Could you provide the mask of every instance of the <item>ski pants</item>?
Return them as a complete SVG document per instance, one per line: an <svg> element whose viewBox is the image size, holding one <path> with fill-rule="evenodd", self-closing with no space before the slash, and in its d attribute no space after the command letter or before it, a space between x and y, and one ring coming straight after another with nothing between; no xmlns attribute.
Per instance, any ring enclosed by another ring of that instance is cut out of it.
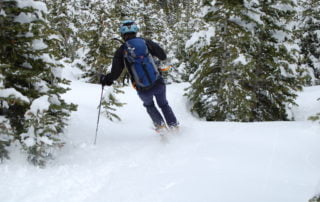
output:
<svg viewBox="0 0 320 202"><path fill-rule="evenodd" d="M139 90L137 91L140 98L143 102L143 104L147 111L153 122L153 123L156 127L165 124L164 120L165 119L166 122L169 127L173 126L177 126L178 124L176 117L168 103L166 96L166 86L162 78L152 87L153 88L143 91ZM153 98L155 97L158 106L161 110L164 117L164 119L157 108L155 105Z"/></svg>

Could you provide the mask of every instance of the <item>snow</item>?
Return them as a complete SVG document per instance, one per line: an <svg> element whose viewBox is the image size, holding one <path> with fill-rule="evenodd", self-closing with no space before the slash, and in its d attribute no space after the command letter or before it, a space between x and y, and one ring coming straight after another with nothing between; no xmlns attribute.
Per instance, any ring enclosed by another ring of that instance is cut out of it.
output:
<svg viewBox="0 0 320 202"><path fill-rule="evenodd" d="M35 145L36 144L35 131L34 127L32 125L30 128L29 126L28 132L21 135L22 140L23 138L23 142L27 147L31 147Z"/></svg>
<svg viewBox="0 0 320 202"><path fill-rule="evenodd" d="M6 16L6 15L5 11L1 9L0 12L0 16Z"/></svg>
<svg viewBox="0 0 320 202"><path fill-rule="evenodd" d="M61 103L58 97L59 96L53 95L51 95L50 99L49 97L49 102L52 104L59 105L57 106L61 105Z"/></svg>
<svg viewBox="0 0 320 202"><path fill-rule="evenodd" d="M42 96L34 100L31 105L30 110L28 110L26 114L28 114L30 112L34 114L37 114L39 111L40 113L48 110L50 105L49 101L47 100L49 100L49 96L45 95L43 96Z"/></svg>
<svg viewBox="0 0 320 202"><path fill-rule="evenodd" d="M33 83L34 88L38 91L42 93L45 93L49 91L50 90L47 85L47 82L46 82L42 80L40 81L36 81L38 82Z"/></svg>
<svg viewBox="0 0 320 202"><path fill-rule="evenodd" d="M209 27L208 30L204 30L197 32L193 33L191 37L186 43L185 47L188 48L189 48L193 45L199 41L199 39L204 39L205 44L210 44L211 38L215 35L215 31L214 27ZM202 45L204 45L203 43Z"/></svg>
<svg viewBox="0 0 320 202"><path fill-rule="evenodd" d="M30 23L39 18L39 17L42 18L40 11L42 11L45 13L49 12L48 11L45 3L43 2L36 1L32 0L17 0L17 3L18 7L22 8L31 7L39 11L37 15L39 16L37 17L29 13L27 13L21 12L17 17L16 16L14 21L17 22L24 24L26 23Z"/></svg>
<svg viewBox="0 0 320 202"><path fill-rule="evenodd" d="M28 98L13 88L8 88L6 89L0 89L0 98L14 97L15 98L23 101L27 103L29 103L30 102Z"/></svg>
<svg viewBox="0 0 320 202"><path fill-rule="evenodd" d="M18 6L18 7L23 8L28 7L32 7L40 11L44 11L42 12L46 13L48 12L47 8L46 3L38 1L32 0L17 0Z"/></svg>
<svg viewBox="0 0 320 202"><path fill-rule="evenodd" d="M44 54L43 54L39 56L34 57L34 59L40 59L44 61L45 62L53 64L55 64L58 62L53 58L52 57L52 56L46 53ZM46 46L46 44L41 44L44 45Z"/></svg>
<svg viewBox="0 0 320 202"><path fill-rule="evenodd" d="M35 40L33 40L32 46L34 50L39 50L46 49L48 46L44 43L42 39L41 40L37 39Z"/></svg>
<svg viewBox="0 0 320 202"><path fill-rule="evenodd" d="M18 22L23 24L28 23L29 23L35 20L34 16L33 18L30 14L27 14L22 12L16 17L15 18L14 22Z"/></svg>
<svg viewBox="0 0 320 202"><path fill-rule="evenodd" d="M52 34L48 36L48 39L52 40L53 39L61 40L61 36L54 34Z"/></svg>
<svg viewBox="0 0 320 202"><path fill-rule="evenodd" d="M249 64L248 63L248 62L245 55L243 54L239 54L238 58L236 58L233 62L234 64L238 64L239 63L243 65Z"/></svg>
<svg viewBox="0 0 320 202"><path fill-rule="evenodd" d="M24 67L28 69L32 69L32 65L30 63L26 62L25 61L22 65L22 67Z"/></svg>
<svg viewBox="0 0 320 202"><path fill-rule="evenodd" d="M31 32L27 32L25 35L25 37L28 37L26 38L31 37L29 38L34 37L34 34Z"/></svg>
<svg viewBox="0 0 320 202"><path fill-rule="evenodd" d="M304 89L304 90L297 99L296 101L299 106L298 107L294 107L292 111L296 120L298 121L302 121L307 120L309 116L315 115L315 114L320 112L320 101L316 101L320 98L320 86L312 86L314 87L309 87Z"/></svg>
<svg viewBox="0 0 320 202"><path fill-rule="evenodd" d="M306 120L320 111L320 86L308 87L297 97L298 106L291 106L290 112L295 121L289 122L269 122L247 123L221 122L204 122L190 113L187 99L183 96L187 83L167 85L168 99L181 124L180 132L169 134L166 142L153 132L151 122L134 89L130 87L123 88L125 93L117 95L120 101L127 104L116 112L121 117L122 121L111 122L101 115L98 134L97 144L93 145L96 128L101 86L85 83L81 78L81 69L71 68L52 68L51 71L57 76L62 74L72 81L69 91L63 97L66 101L78 104L78 111L73 113L65 137L66 144L44 170L28 164L24 155L13 145L10 149L11 159L0 164L0 202L106 202L232 202L236 201L255 202L296 202L307 201L315 195L320 193L320 150L319 146L320 134L320 124ZM197 47L208 44L215 34L215 27L206 27L203 31L195 32L186 44L186 48ZM61 104L58 96L42 96L32 102L31 112L35 114L48 109L51 104ZM30 127L23 142L28 146L43 142L51 145L52 141L45 135L36 141L34 128ZM32 0L17 0L19 7L36 7L41 18L41 11L48 12L44 2ZM12 96L31 104L29 99L13 89L0 89L0 98ZM29 23L36 19L33 15L22 13L15 18L16 22ZM33 40L33 48L39 51L48 47L43 40ZM48 53L35 57L40 58L49 63L57 63ZM46 83L34 83L35 88L44 92L48 90ZM247 64L246 56L241 53L234 63ZM250 17L255 16L256 23L262 23L258 13L250 11L246 14ZM89 49L81 49L76 53L78 58L84 58ZM218 9L213 6L203 7L199 16L204 16L210 9ZM283 32L276 32L275 37L281 42L287 34ZM80 64L86 66L82 59L78 59L72 65ZM114 90L106 86L104 93L106 95ZM283 43L290 50L297 48L291 44ZM290 6L279 4L281 9L290 10ZM248 4L260 4L258 0L244 2ZM60 39L59 35L51 35L48 39ZM254 23L248 23L249 30L254 29ZM58 62L66 66L71 65L62 60ZM31 68L30 63L24 63L25 68ZM33 37L32 33L28 32L25 37ZM0 15L6 15L5 11L0 9ZM217 1L209 1L209 5L214 5ZM69 25L72 30L77 31L74 25ZM0 116L0 123L4 121L4 117ZM183 70L183 64L178 68ZM139 3L135 0L130 3ZM248 100L253 98L246 96Z"/></svg>
<svg viewBox="0 0 320 202"><path fill-rule="evenodd" d="M216 201L229 202L237 201L256 202L281 202L285 201L296 202L307 201L319 191L320 185L320 150L319 146L320 136L320 125L306 120L308 116L320 110L320 105L315 99L320 93L320 86L305 88L297 100L300 106L293 109L293 113L298 121L288 122L237 123L227 122L205 122L194 117L188 110L187 101L183 94L187 84L172 84L167 87L168 99L182 125L178 134L169 134L168 141L164 143L151 128L151 122L134 89L130 87L124 87L125 93L118 95L120 101L128 103L117 111L121 118L122 122L110 122L106 117L101 117L99 127L97 144L93 145L101 86L74 80L71 85L71 91L64 95L66 101L78 104L78 111L72 114L70 125L67 130L66 145L53 161L44 170L26 164L24 156L12 150L11 160L0 165L0 201L11 202L92 202L102 202L106 201L117 202L180 202ZM48 108L48 97L44 96L32 103L33 111ZM66 75L73 77L72 69L66 69ZM105 93L110 92L106 86Z"/></svg>

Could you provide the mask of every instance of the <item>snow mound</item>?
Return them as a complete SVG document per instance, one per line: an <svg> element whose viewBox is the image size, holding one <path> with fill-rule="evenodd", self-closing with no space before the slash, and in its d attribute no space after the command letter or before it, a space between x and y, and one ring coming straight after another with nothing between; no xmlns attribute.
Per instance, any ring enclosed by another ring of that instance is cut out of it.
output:
<svg viewBox="0 0 320 202"><path fill-rule="evenodd" d="M181 128L179 134L169 134L166 144L152 130L150 121L134 89L130 87L124 88L125 94L119 95L120 101L128 103L118 110L122 122L110 122L106 117L101 117L98 136L97 145L93 145L101 86L73 81L69 92L63 98L79 105L77 112L73 113L67 135L67 144L55 160L45 170L26 165L24 158L14 152L11 159L0 166L0 201L11 202L92 202L148 202L152 201L165 202L198 202L215 201L232 202L236 201L257 202L282 202L286 201L295 202L307 201L315 195L319 186L320 171L320 128L319 124L305 121L308 115L319 110L319 106L313 98L320 94L320 87L307 88L298 98L299 106L293 110L299 121L289 122L238 123L226 122L204 122L192 116L188 110L187 101L183 95L186 84L169 84L167 89L169 102L181 123Z"/></svg>

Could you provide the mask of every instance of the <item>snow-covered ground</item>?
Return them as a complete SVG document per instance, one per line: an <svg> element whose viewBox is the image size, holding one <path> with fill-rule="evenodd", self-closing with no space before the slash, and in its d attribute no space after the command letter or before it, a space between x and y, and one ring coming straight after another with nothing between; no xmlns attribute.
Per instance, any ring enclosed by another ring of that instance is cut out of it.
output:
<svg viewBox="0 0 320 202"><path fill-rule="evenodd" d="M301 106L293 108L293 113L298 120L294 122L270 122L252 123L208 122L202 121L192 116L188 110L186 99L183 95L186 84L174 84L167 87L169 101L181 124L181 131L177 134L170 134L166 143L152 131L150 121L134 89L130 87L124 88L125 94L119 95L120 101L128 103L118 110L122 122L111 122L101 116L97 144L93 146L101 89L99 85L86 84L79 81L73 81L69 92L64 97L67 101L78 104L78 111L73 113L67 133L67 143L55 160L44 169L39 169L27 164L20 152L13 152L10 160L0 166L0 202L171 202L305 202L320 191L320 125L306 120L308 116L320 111L320 102L315 101L320 94L320 87L311 87L299 94L298 102Z"/></svg>

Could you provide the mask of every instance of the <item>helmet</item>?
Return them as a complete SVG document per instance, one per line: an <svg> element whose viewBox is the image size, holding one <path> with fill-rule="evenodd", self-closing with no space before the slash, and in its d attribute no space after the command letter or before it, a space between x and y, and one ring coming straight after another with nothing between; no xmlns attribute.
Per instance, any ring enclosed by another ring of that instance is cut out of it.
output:
<svg viewBox="0 0 320 202"><path fill-rule="evenodd" d="M139 29L136 23L132 20L125 20L121 22L121 25L119 30L122 35L128 33L137 33Z"/></svg>

